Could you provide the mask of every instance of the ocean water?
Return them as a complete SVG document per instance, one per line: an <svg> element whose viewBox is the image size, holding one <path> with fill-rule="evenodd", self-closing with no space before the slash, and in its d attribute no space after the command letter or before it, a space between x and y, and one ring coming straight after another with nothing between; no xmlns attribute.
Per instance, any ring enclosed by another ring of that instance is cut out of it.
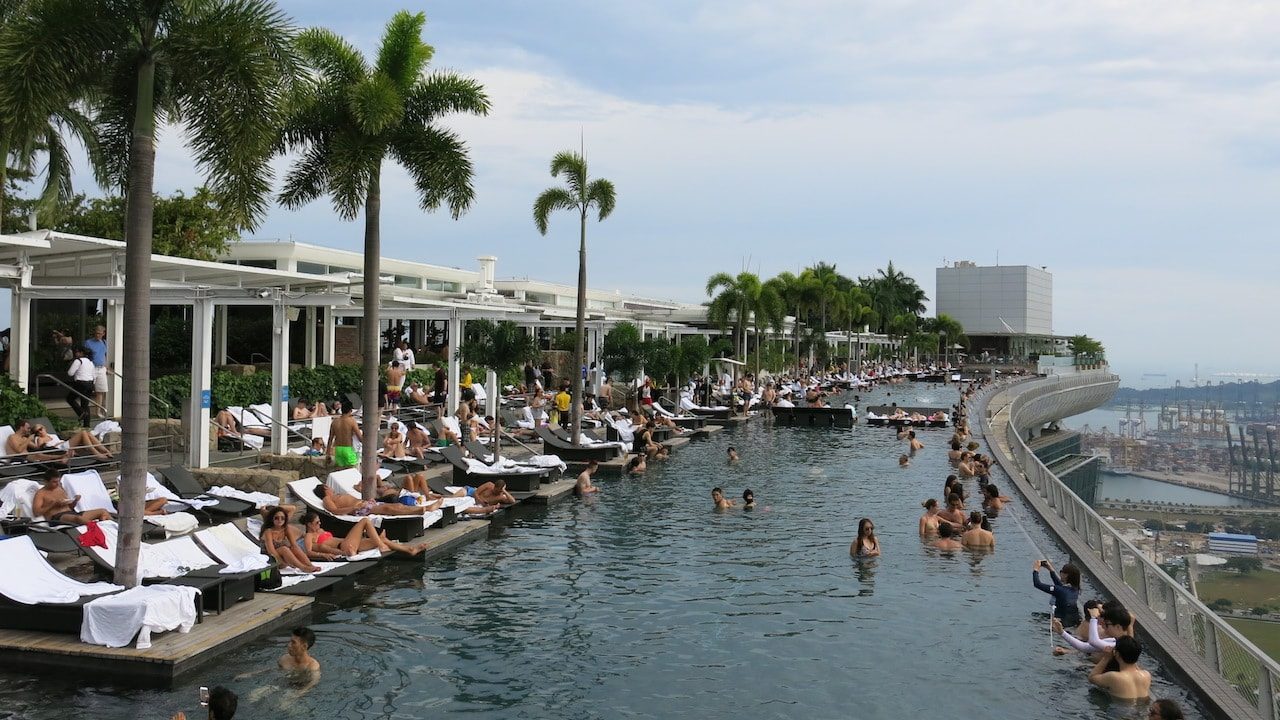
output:
<svg viewBox="0 0 1280 720"><path fill-rule="evenodd" d="M285 630L232 651L170 690L136 690L95 683L93 677L34 678L11 672L0 674L0 718L167 718L178 709L195 718L197 686L227 685L241 696L240 718L423 718L447 715L477 718L906 718L958 713L995 718L1146 718L1145 706L1114 702L1088 686L1083 659L1049 655L1048 596L1032 588L1028 572L1036 558L1066 558L1017 500L994 523L999 546L992 552L939 553L916 536L921 500L940 495L948 468L945 452L948 430L919 430L926 447L905 470L896 461L904 447L890 430L860 426L849 430L770 427L759 423L692 444L639 479L601 478L602 495L514 513L487 538L432 564L388 563L360 578L355 589L324 600L313 614L323 681L308 692L298 692L273 669L289 635ZM952 404L953 389L899 386L862 400ZM885 553L878 559L854 561L848 551L861 516L873 519ZM736 498L748 486L756 493L757 509L713 513L709 493L717 485ZM1157 662L1143 659L1155 676L1154 696L1178 698L1194 717L1204 717ZM729 444L743 455L738 465L724 461Z"/></svg>

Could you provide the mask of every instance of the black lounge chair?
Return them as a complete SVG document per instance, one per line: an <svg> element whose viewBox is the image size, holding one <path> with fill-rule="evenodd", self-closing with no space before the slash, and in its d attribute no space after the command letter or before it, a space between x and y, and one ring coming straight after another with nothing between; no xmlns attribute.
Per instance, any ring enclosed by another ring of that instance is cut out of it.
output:
<svg viewBox="0 0 1280 720"><path fill-rule="evenodd" d="M543 481L549 478L549 470L541 469L525 472L483 473L471 473L465 458L458 447L450 446L441 449L441 454L453 465L453 480L455 484L476 487L484 483L498 479L504 480L509 491L513 492L536 492Z"/></svg>
<svg viewBox="0 0 1280 720"><path fill-rule="evenodd" d="M322 528L340 536L344 536L357 524L343 516L336 516L325 509L323 502L314 492L314 487L323 483L315 478L305 478L288 483L292 492L311 510L315 511L319 517ZM384 531L389 539L405 543L425 533L423 518L417 515L404 515L402 516L380 516L380 529ZM442 526L452 521L453 508L442 508L442 518L434 523L431 527Z"/></svg>
<svg viewBox="0 0 1280 720"><path fill-rule="evenodd" d="M202 507L200 512L225 516L239 517L253 515L258 510L254 503L236 498L227 498L208 495L203 487L194 477L187 468L180 466L171 466L153 472L158 479L181 498L186 500L195 499L206 501L217 501L213 504Z"/></svg>
<svg viewBox="0 0 1280 720"><path fill-rule="evenodd" d="M83 617L83 606L88 602L114 593L113 591L93 593L93 588L67 577L48 564L31 540L26 535L0 540L0 547L4 552L6 570L17 571L17 576L9 574L6 581L20 583L24 580L56 584L60 590L79 593L80 597L69 602L21 602L6 594L4 589L0 587L0 629L80 634ZM31 577L33 572L39 579Z"/></svg>
<svg viewBox="0 0 1280 720"><path fill-rule="evenodd" d="M547 426L539 426L536 431L543 442L544 453L556 455L566 462L586 462L593 460L604 462L613 459L623 452L615 445L600 446L586 445L576 446L553 433Z"/></svg>
<svg viewBox="0 0 1280 720"><path fill-rule="evenodd" d="M494 455L489 447L485 444L477 440L469 440L462 445L472 458L491 465L498 461L499 457Z"/></svg>
<svg viewBox="0 0 1280 720"><path fill-rule="evenodd" d="M687 410L690 414L712 420L727 420L732 417L733 411L731 408L708 408L697 407Z"/></svg>

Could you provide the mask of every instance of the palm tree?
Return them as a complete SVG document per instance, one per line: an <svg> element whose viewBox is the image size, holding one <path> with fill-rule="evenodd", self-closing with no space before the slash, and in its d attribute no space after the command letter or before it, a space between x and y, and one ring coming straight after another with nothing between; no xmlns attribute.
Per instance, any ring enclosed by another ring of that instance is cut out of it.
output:
<svg viewBox="0 0 1280 720"><path fill-rule="evenodd" d="M930 330L938 336L940 342L943 346L944 365L949 364L949 351L954 345L966 343L963 327L959 321L946 314L939 313L929 326Z"/></svg>
<svg viewBox="0 0 1280 720"><path fill-rule="evenodd" d="M763 287L755 273L741 272L736 277L722 272L709 277L705 289L708 296L713 298L708 304L707 316L709 321L723 329L728 327L731 319L734 329L734 356L741 360L746 353L746 332L748 319Z"/></svg>
<svg viewBox="0 0 1280 720"><path fill-rule="evenodd" d="M454 133L436 125L441 116L452 113L486 114L490 106L482 87L472 79L449 72L424 73L434 50L421 39L425 14L400 11L387 24L375 64L371 68L356 48L329 30L314 27L299 34L297 49L311 73L290 98L290 110L278 147L300 155L287 176L279 198L286 207L296 208L327 194L340 217L351 221L364 212L363 343L363 429L367 447L375 448L380 424L377 394L380 368L379 311L381 172L385 159L397 160L413 179L421 209L430 213L444 204L456 220L473 202L472 165L464 142ZM377 459L373 450L361 454L362 494L367 499L373 498Z"/></svg>
<svg viewBox="0 0 1280 720"><path fill-rule="evenodd" d="M815 304L818 293L817 284L811 276L802 274L798 276L788 271L784 271L768 281L782 300L787 309L793 311L793 337L795 344L795 364L798 373L801 363L801 333L800 328L804 315Z"/></svg>
<svg viewBox="0 0 1280 720"><path fill-rule="evenodd" d="M114 581L129 587L138 583L137 567L147 466L151 259L156 133L157 123L181 121L195 158L230 220L240 227L251 228L265 210L271 176L269 161L278 124L280 101L294 70L290 24L269 0L33 0L22 4L0 34L0 114L15 128L35 128L51 117L51 110L78 100L89 104L98 129L104 162L103 174L113 188L126 188L126 231L124 347L122 470L119 484L120 532Z"/></svg>
<svg viewBox="0 0 1280 720"><path fill-rule="evenodd" d="M752 301L750 310L755 341L755 374L759 375L761 368L761 348L766 328L771 327L776 329L781 327L785 315L783 303L774 286L767 282L759 285L759 289Z"/></svg>
<svg viewBox="0 0 1280 720"><path fill-rule="evenodd" d="M616 203L615 188L611 181L604 179L589 180L587 162L582 154L564 150L553 157L549 171L553 177L563 177L567 187L555 187L546 189L536 198L533 209L534 222L540 234L545 236L548 230L550 213L555 210L575 210L580 218L580 242L575 333L576 339L573 357L575 379L571 386L571 432L574 444L579 443L581 422L583 384L578 374L584 363L586 296L586 235L587 219L592 208L596 208L598 221L604 221L612 212Z"/></svg>
<svg viewBox="0 0 1280 720"><path fill-rule="evenodd" d="M472 365L486 368L500 376L505 373L519 369L524 363L538 360L541 355L536 337L527 333L514 322L507 320L496 322L486 319L478 319L467 322L466 339L459 348L459 357L464 358ZM495 418L492 440L493 453L496 458L499 454L500 422Z"/></svg>

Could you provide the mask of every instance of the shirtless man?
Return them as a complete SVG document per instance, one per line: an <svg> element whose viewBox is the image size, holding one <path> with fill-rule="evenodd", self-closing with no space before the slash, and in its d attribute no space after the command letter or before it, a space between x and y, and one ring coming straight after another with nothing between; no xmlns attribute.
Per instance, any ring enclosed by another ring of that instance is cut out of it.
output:
<svg viewBox="0 0 1280 720"><path fill-rule="evenodd" d="M727 462L731 464L739 461L739 456L736 450L733 446L727 447Z"/></svg>
<svg viewBox="0 0 1280 720"><path fill-rule="evenodd" d="M1141 644L1134 638L1127 636L1117 638L1113 652L1104 652L1089 674L1089 682L1106 690L1116 699L1141 699L1149 696L1151 677L1149 672L1137 666L1142 650ZM1108 671L1107 666L1114 656L1118 669Z"/></svg>
<svg viewBox="0 0 1280 720"><path fill-rule="evenodd" d="M913 456L920 450L924 448L924 444L919 440L918 440L914 431L909 431L908 434L910 451L910 455Z"/></svg>
<svg viewBox="0 0 1280 720"><path fill-rule="evenodd" d="M405 438L405 451L407 455L421 459L424 458L427 452L432 447L432 442L430 436L424 427L417 423L410 423Z"/></svg>
<svg viewBox="0 0 1280 720"><path fill-rule="evenodd" d="M239 427L234 415L226 408L221 408L215 416L214 423L217 427L216 431L218 437L239 437Z"/></svg>
<svg viewBox="0 0 1280 720"><path fill-rule="evenodd" d="M326 451L334 460L335 466L339 469L356 466L360 459L355 452L353 438L364 441L363 435L357 423L351 413L350 405L343 404L342 409L342 414L332 422Z"/></svg>
<svg viewBox="0 0 1280 720"><path fill-rule="evenodd" d="M506 482L501 477L476 487L472 495L477 503L484 506L501 505L514 505L517 501L506 489Z"/></svg>
<svg viewBox="0 0 1280 720"><path fill-rule="evenodd" d="M314 488L316 496L321 498L326 511L336 515L366 516L371 515L421 515L439 508L442 502L438 500L427 505L409 506L399 502L387 503L373 500L365 501L350 495L334 493L322 484Z"/></svg>
<svg viewBox="0 0 1280 720"><path fill-rule="evenodd" d="M939 518L955 528L961 528L965 523L966 517L963 510L963 500L959 494L952 492L947 499L947 508L937 514Z"/></svg>
<svg viewBox="0 0 1280 720"><path fill-rule="evenodd" d="M279 667L291 675L296 675L298 680L305 681L295 689L299 692L303 692L318 684L320 677L320 663L308 653L315 642L315 634L310 628L303 626L293 629L285 654L281 656L278 662Z"/></svg>
<svg viewBox="0 0 1280 720"><path fill-rule="evenodd" d="M600 488L593 485L591 481L591 476L598 470L599 462L593 459L589 461L585 469L578 475L574 490L576 495L581 496L600 492Z"/></svg>
<svg viewBox="0 0 1280 720"><path fill-rule="evenodd" d="M297 402L292 411L292 420L303 420L311 418L313 414L304 398L298 398Z"/></svg>
<svg viewBox="0 0 1280 720"><path fill-rule="evenodd" d="M982 524L984 519L982 512L975 511L970 514L969 529L962 534L961 539L962 545L967 548L982 548L993 549L995 545L995 537L993 533L983 528Z"/></svg>
<svg viewBox="0 0 1280 720"><path fill-rule="evenodd" d="M458 442L464 443L471 439L472 412L472 408L469 402L460 402L455 413L455 417L457 418L461 437Z"/></svg>
<svg viewBox="0 0 1280 720"><path fill-rule="evenodd" d="M426 405L430 403L430 398L427 392L417 381L411 383L407 391L408 397L414 404L421 405Z"/></svg>
<svg viewBox="0 0 1280 720"><path fill-rule="evenodd" d="M932 544L934 548L941 550L948 551L960 550L963 546L962 543L954 538L954 532L951 525L945 522L939 522L938 528L939 539Z"/></svg>
<svg viewBox="0 0 1280 720"><path fill-rule="evenodd" d="M6 454L12 456L16 455L23 456L30 462L45 462L65 460L70 452L61 450L48 451L44 448L36 437L29 421L23 420L6 442Z"/></svg>
<svg viewBox="0 0 1280 720"><path fill-rule="evenodd" d="M32 505L34 516L43 517L47 520L66 524L81 525L91 522L111 519L110 513L104 509L91 509L79 514L74 508L81 496L68 498L61 482L63 470L55 468L45 470L43 487L36 492Z"/></svg>
<svg viewBox="0 0 1280 720"><path fill-rule="evenodd" d="M405 372L402 368L401 363L397 360L393 360L388 369L386 375L388 408L393 411L398 409L402 391Z"/></svg>
<svg viewBox="0 0 1280 720"><path fill-rule="evenodd" d="M734 507L734 501L728 499L724 497L723 490L719 487L715 487L711 492L714 504L714 510L720 511Z"/></svg>
<svg viewBox="0 0 1280 720"><path fill-rule="evenodd" d="M403 458L409 456L405 446L404 437L399 431L399 425L397 424L392 426L383 446L383 453L385 457L393 459Z"/></svg>

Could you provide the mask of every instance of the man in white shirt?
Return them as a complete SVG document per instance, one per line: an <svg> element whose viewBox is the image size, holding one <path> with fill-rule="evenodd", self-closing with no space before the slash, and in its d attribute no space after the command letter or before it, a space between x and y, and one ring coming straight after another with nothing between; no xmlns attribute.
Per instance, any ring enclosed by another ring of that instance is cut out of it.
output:
<svg viewBox="0 0 1280 720"><path fill-rule="evenodd" d="M398 345L393 351L393 361L398 361L402 370L406 373L411 372L415 366L415 356L413 351L405 341L400 341Z"/></svg>
<svg viewBox="0 0 1280 720"><path fill-rule="evenodd" d="M68 370L73 390L66 397L68 403L79 418L82 426L90 427L90 417L91 399L95 394L96 367L83 346L76 346L74 350L74 359Z"/></svg>

